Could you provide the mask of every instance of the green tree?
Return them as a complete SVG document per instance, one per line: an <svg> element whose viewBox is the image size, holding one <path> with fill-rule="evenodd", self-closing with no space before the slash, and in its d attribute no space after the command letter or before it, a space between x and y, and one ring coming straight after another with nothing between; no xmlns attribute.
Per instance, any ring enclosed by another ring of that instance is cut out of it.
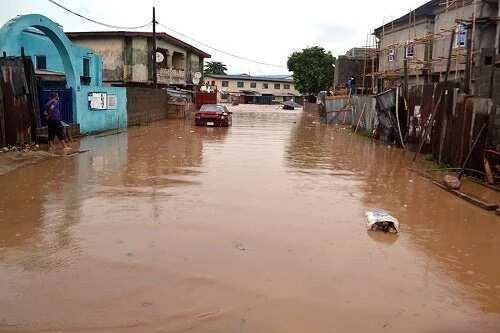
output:
<svg viewBox="0 0 500 333"><path fill-rule="evenodd" d="M333 86L334 78L334 70L335 58L330 51L326 52L322 47L315 46L315 47L306 48L299 52L294 52L289 58L287 64L289 71L293 72L293 77L295 86L301 93L306 94L316 95L321 91L329 90Z"/></svg>
<svg viewBox="0 0 500 333"><path fill-rule="evenodd" d="M204 74L224 75L226 75L227 68L226 65L221 62L211 61L206 63L204 72L206 73Z"/></svg>

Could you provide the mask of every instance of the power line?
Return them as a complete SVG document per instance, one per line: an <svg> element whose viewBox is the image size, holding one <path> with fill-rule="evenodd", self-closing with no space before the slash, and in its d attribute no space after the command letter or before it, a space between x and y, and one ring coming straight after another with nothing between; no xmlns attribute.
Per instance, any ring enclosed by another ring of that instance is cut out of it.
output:
<svg viewBox="0 0 500 333"><path fill-rule="evenodd" d="M177 34L193 41L207 48L214 50L218 52L238 59L257 64L262 65L280 68L286 68L285 66L267 63L240 56L220 49L207 44L198 40L194 38L177 31L159 22L157 22L158 25Z"/></svg>
<svg viewBox="0 0 500 333"><path fill-rule="evenodd" d="M166 29L186 38L217 52L245 61L261 65L273 67L286 69L286 67L281 65L272 64L248 58L241 56L235 54L212 46L187 35L177 31L161 23L157 22L157 24ZM74 11L62 5L54 0L48 0L49 2L70 13L83 19L96 24L113 29L132 30L140 29L145 28L153 24L150 22L140 26L129 27L131 26L121 26L113 25L98 21L85 16Z"/></svg>
<svg viewBox="0 0 500 333"><path fill-rule="evenodd" d="M53 0L47 0L51 3L70 13L79 17L83 19L102 26L114 29L131 30L141 29L149 26L152 25L152 22L149 22L143 25L139 26L130 27L124 26L119 26L108 24L89 18L70 9Z"/></svg>

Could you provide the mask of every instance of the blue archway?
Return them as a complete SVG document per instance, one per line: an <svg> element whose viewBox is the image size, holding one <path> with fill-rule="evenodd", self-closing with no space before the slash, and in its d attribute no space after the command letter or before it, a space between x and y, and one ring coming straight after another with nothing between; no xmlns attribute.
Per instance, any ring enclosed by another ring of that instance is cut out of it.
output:
<svg viewBox="0 0 500 333"><path fill-rule="evenodd" d="M72 42L68 38L57 23L44 16L36 14L30 14L16 17L5 24L0 30L0 53L5 51L8 56L17 56L21 55L22 40L21 35L23 31L29 28L35 28L43 32L52 42L55 46L60 56L64 69L68 87L72 88L73 94L73 115L78 113L75 93L80 90L79 79L79 71L75 65L79 63L72 52L73 48Z"/></svg>

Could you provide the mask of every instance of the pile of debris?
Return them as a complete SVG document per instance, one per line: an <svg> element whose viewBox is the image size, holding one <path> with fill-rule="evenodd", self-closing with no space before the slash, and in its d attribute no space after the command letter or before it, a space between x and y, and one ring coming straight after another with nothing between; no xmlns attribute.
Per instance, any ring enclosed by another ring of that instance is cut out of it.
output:
<svg viewBox="0 0 500 333"><path fill-rule="evenodd" d="M40 148L38 144L24 144L26 145L16 146L7 146L0 149L0 153L17 152L23 152L38 151Z"/></svg>

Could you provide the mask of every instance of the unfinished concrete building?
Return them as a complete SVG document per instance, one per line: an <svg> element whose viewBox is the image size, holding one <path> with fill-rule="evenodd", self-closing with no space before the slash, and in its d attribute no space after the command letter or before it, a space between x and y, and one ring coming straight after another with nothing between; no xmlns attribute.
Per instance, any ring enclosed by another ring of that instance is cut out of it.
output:
<svg viewBox="0 0 500 333"><path fill-rule="evenodd" d="M334 82L334 90L337 92L343 91L346 87L346 82L353 76L356 80L356 85L359 93L369 93L373 91L374 87L370 74L374 71L376 62L376 57L374 57L373 49L365 48L361 48L357 47L347 51L345 55L341 55L337 57L335 65Z"/></svg>
<svg viewBox="0 0 500 333"><path fill-rule="evenodd" d="M447 69L448 61L450 62L449 80L458 81L464 83L464 89L472 93L486 89L480 84L484 66L492 66L498 62L498 51L500 40L500 30L498 22L499 12L499 0L433 0L407 14L376 29L374 33L378 40L378 55L379 63L378 70L375 74L378 81L379 91L392 86L396 82L402 80L405 76L405 62L409 86L442 81ZM451 45L451 56L448 60ZM487 89L491 90L491 83Z"/></svg>
<svg viewBox="0 0 500 333"><path fill-rule="evenodd" d="M374 73L379 93L398 86L408 86L404 91L405 106L408 102L406 125L408 129L408 141L414 135L416 141L421 140L419 131L428 126L426 121L432 116L437 115L433 121L432 146L432 152L439 163L444 162L461 166L464 154L471 146L474 140L480 140L476 161L491 158L500 171L500 4L500 0L432 0L403 16L376 29L374 34L377 39L377 56L379 60L378 70ZM485 134L481 135L483 129Z"/></svg>

